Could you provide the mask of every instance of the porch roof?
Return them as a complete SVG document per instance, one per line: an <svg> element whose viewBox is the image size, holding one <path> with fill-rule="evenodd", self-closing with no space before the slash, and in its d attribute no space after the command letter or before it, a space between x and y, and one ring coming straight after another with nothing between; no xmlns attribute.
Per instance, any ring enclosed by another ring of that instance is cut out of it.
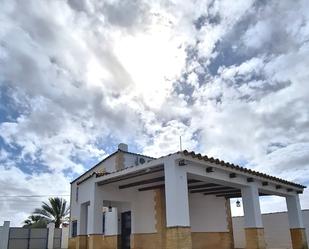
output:
<svg viewBox="0 0 309 249"><path fill-rule="evenodd" d="M302 189L306 188L306 186L293 182L289 181L273 176L247 168L217 159L218 158L209 157L206 155L202 155L199 153L195 153L194 151L190 151L184 150L185 151L180 151L170 154L161 157L157 159L154 159L150 162L143 165L135 166L128 167L123 169L112 172L94 172L86 178L76 183L79 184L94 176L97 178L103 177L108 175L108 178L113 178L113 176L118 177L124 176L127 174L132 174L137 173L144 170L148 167L157 170L158 168L156 165L161 165L159 168L161 170L163 170L163 159L176 154L180 156L184 159L197 159L217 166L228 169L237 171L257 177L265 178L265 180L269 180L283 184L292 186L297 188Z"/></svg>
<svg viewBox="0 0 309 249"><path fill-rule="evenodd" d="M273 176L260 172L252 170L251 169L239 166L232 163L226 162L222 160L216 159L218 158L209 157L206 155L202 156L199 152L198 154L193 151L190 152L186 150L185 150L181 152L177 152L177 153L181 153L185 156L191 157L194 158L219 165L225 167L233 169L239 171L257 176L274 181L295 187L302 188L302 189L306 188L306 186L296 183L289 181Z"/></svg>

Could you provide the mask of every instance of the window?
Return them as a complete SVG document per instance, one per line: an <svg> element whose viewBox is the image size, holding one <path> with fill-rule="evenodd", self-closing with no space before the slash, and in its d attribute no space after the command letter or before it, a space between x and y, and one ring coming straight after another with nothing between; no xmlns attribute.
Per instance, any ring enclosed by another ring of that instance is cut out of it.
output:
<svg viewBox="0 0 309 249"><path fill-rule="evenodd" d="M76 189L76 192L75 201L78 202L79 188L78 186Z"/></svg>
<svg viewBox="0 0 309 249"><path fill-rule="evenodd" d="M102 220L103 218L102 223L102 233L105 234L105 212L103 212L103 216Z"/></svg>
<svg viewBox="0 0 309 249"><path fill-rule="evenodd" d="M72 237L76 237L77 235L77 221L75 220L76 221L72 221Z"/></svg>

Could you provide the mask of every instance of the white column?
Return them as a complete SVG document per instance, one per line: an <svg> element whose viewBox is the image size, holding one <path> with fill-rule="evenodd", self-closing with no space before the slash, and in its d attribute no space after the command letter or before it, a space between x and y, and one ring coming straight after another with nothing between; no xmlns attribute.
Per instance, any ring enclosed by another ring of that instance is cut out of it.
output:
<svg viewBox="0 0 309 249"><path fill-rule="evenodd" d="M0 230L0 249L7 249L8 245L9 235L10 225L10 221L4 221L4 223Z"/></svg>
<svg viewBox="0 0 309 249"><path fill-rule="evenodd" d="M81 203L79 209L80 209L79 215L80 213L79 217L77 229L77 235L87 235L88 212L88 203Z"/></svg>
<svg viewBox="0 0 309 249"><path fill-rule="evenodd" d="M62 226L64 227L62 227L61 236L61 248L68 248L69 231L69 227Z"/></svg>
<svg viewBox="0 0 309 249"><path fill-rule="evenodd" d="M90 200L90 204L88 208L89 220L89 225L87 233L90 234L102 234L102 230L103 230L102 226L103 216L103 201L100 195L100 193L98 187L95 183L92 184L94 184L90 194L91 195Z"/></svg>
<svg viewBox="0 0 309 249"><path fill-rule="evenodd" d="M187 175L186 170L185 172L185 167L181 167L176 163L174 157L169 157L164 162L165 184L166 208L166 217L167 227L172 227L179 226L190 227L189 207L188 198Z"/></svg>
<svg viewBox="0 0 309 249"><path fill-rule="evenodd" d="M304 228L303 220L302 217L302 213L299 198L298 194L294 196L290 196L286 197L286 200L288 212L288 216L290 228Z"/></svg>
<svg viewBox="0 0 309 249"><path fill-rule="evenodd" d="M245 225L246 228L263 228L262 218L261 214L259 198L259 194L257 186L254 184L251 185L243 188L241 190L243 202L244 211Z"/></svg>
<svg viewBox="0 0 309 249"><path fill-rule="evenodd" d="M54 223L50 223L47 225L48 231L48 244L47 248L49 249L53 249L54 247L53 248L54 242L54 235L55 225Z"/></svg>

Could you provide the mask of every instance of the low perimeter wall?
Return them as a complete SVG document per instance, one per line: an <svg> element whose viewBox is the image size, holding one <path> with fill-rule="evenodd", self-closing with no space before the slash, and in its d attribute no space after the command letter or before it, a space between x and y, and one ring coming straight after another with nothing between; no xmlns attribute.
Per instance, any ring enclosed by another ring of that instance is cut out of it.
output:
<svg viewBox="0 0 309 249"><path fill-rule="evenodd" d="M277 213L263 214L262 216L263 222L265 235L266 245L267 248L284 248L288 249L292 248L292 245L290 235L288 217L287 212L281 212ZM233 228L234 242L235 248L245 248L245 242L244 221L244 217L243 216L239 217L232 217L233 223ZM302 210L304 225L306 229L307 240L309 238L309 210Z"/></svg>
<svg viewBox="0 0 309 249"><path fill-rule="evenodd" d="M64 249L68 248L68 241L69 229L68 227L60 228L55 228L53 223L49 224L47 228L32 228L10 227L10 221L5 221L3 226L0 226L0 249L60 249Z"/></svg>
<svg viewBox="0 0 309 249"><path fill-rule="evenodd" d="M289 229L288 217L286 212L281 212L279 213L263 214L262 216L264 225L266 245L268 249L283 248L287 249L291 249L292 247ZM241 217L233 217L233 231L235 248L245 248L244 218L243 216ZM7 249L8 242L9 236L9 222L5 222L3 226L0 226L0 249ZM68 248L68 244L69 228L62 228L61 237L61 248L64 249ZM309 210L302 210L304 225L305 225L307 238L309 239ZM47 249L56 248L58 247L52 243L55 241L49 239L53 237L54 230L52 225L49 229L49 238Z"/></svg>

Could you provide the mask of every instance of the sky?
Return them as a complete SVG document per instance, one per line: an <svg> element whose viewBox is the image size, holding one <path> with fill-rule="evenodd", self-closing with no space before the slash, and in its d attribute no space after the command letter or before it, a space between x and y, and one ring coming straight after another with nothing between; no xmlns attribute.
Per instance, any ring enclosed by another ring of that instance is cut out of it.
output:
<svg viewBox="0 0 309 249"><path fill-rule="evenodd" d="M5 220L10 220L14 226L20 226L27 216L48 197L7 197L19 195L57 195L69 199L70 181L117 149L117 144L123 142L129 144L129 150L151 156L161 156L179 150L179 136L181 136L183 149L192 150L309 186L309 3L305 0L286 1L220 0L167 0L163 1L123 0L74 0L36 1L1 0L0 16L0 224ZM284 198L263 197L261 201L261 212L271 212L287 210ZM301 197L302 208L309 208L309 193L307 189ZM241 208L236 208L233 199L232 207L234 215L241 214Z"/></svg>

